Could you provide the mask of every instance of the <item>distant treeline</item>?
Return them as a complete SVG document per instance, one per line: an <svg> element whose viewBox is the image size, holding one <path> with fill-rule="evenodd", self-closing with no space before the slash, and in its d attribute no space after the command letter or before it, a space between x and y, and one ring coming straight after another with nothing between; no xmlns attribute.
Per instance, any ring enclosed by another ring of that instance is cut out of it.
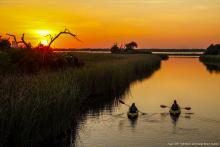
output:
<svg viewBox="0 0 220 147"><path fill-rule="evenodd" d="M212 44L205 50L205 51L203 56L200 57L207 56L212 56L216 58L216 56L220 56L220 44L214 44L216 45Z"/></svg>
<svg viewBox="0 0 220 147"><path fill-rule="evenodd" d="M158 52L203 52L207 50L205 49L134 49L137 50L143 51ZM90 52L95 51L106 52L110 52L110 49L106 48L85 48L79 49L75 48L63 49L62 49L57 48L53 50L56 51L92 51Z"/></svg>
<svg viewBox="0 0 220 147"><path fill-rule="evenodd" d="M207 48L207 50L205 52L206 55L220 55L220 44L214 44L216 45L212 44Z"/></svg>
<svg viewBox="0 0 220 147"><path fill-rule="evenodd" d="M212 73L213 72L220 72L220 44L211 44L206 50L203 55L201 55L199 59L200 59L200 61L208 68L206 69Z"/></svg>

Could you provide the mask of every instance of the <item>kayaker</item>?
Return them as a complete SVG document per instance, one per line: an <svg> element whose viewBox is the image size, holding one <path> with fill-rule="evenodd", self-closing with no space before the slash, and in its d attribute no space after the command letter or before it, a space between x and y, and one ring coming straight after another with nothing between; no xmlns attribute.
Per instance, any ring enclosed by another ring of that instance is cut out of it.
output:
<svg viewBox="0 0 220 147"><path fill-rule="evenodd" d="M136 113L138 110L136 106L135 107L135 103L132 103L131 107L129 108L129 112L132 113Z"/></svg>
<svg viewBox="0 0 220 147"><path fill-rule="evenodd" d="M180 106L179 108L179 105L178 105L176 100L174 100L174 102L172 106L171 107L172 110L174 111L179 110Z"/></svg>

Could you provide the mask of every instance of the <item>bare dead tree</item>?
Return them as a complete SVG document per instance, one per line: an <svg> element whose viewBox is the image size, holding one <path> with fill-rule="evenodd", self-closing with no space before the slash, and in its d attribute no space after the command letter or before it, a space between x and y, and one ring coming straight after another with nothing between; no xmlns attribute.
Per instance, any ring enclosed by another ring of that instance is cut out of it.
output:
<svg viewBox="0 0 220 147"><path fill-rule="evenodd" d="M13 37L14 41L18 44L18 42L15 35L11 34L7 34L9 33L5 34L11 37Z"/></svg>
<svg viewBox="0 0 220 147"><path fill-rule="evenodd" d="M23 33L21 38L22 42L26 47L27 48L31 48L31 44L26 42L24 39L24 33Z"/></svg>
<svg viewBox="0 0 220 147"><path fill-rule="evenodd" d="M65 30L61 32L54 37L50 34L46 35L50 37L50 41L48 45L48 48L50 48L51 44L62 34L66 34L70 35L76 39L78 41L83 42L81 40L77 38L77 35L72 33L67 29L65 29Z"/></svg>
<svg viewBox="0 0 220 147"><path fill-rule="evenodd" d="M7 34L9 33L5 34L11 37L13 37L14 40L17 45L21 43L24 44L26 48L31 48L31 44L26 42L24 39L24 33L22 34L21 41L17 41L17 39L15 35L11 34Z"/></svg>

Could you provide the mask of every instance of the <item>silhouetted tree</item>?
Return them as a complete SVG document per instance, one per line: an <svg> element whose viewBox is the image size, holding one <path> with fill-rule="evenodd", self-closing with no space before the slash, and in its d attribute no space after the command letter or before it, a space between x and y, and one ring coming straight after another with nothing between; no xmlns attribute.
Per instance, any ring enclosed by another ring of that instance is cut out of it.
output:
<svg viewBox="0 0 220 147"><path fill-rule="evenodd" d="M26 42L24 38L24 33L22 34L21 41L17 41L16 36L12 34L7 34L9 33L5 34L11 37L13 37L14 41L16 45L17 46L19 46L17 45L21 43L25 45L25 48L31 48L31 43L30 42Z"/></svg>
<svg viewBox="0 0 220 147"><path fill-rule="evenodd" d="M133 49L138 47L137 43L133 41L132 42L125 44L125 49L128 50L133 50Z"/></svg>
<svg viewBox="0 0 220 147"><path fill-rule="evenodd" d="M113 53L120 52L120 48L119 48L117 43L115 43L111 48L111 52Z"/></svg>
<svg viewBox="0 0 220 147"><path fill-rule="evenodd" d="M32 47L30 42L26 42L24 39L24 33L23 33L21 38L22 42L25 46L27 48L31 48Z"/></svg>
<svg viewBox="0 0 220 147"><path fill-rule="evenodd" d="M220 44L216 44L216 45L211 44L207 49L205 52L205 54L211 55L215 55L220 54Z"/></svg>
<svg viewBox="0 0 220 147"><path fill-rule="evenodd" d="M14 41L17 43L18 43L17 39L15 35L9 34L7 32L6 36L7 35L11 37L13 37Z"/></svg>
<svg viewBox="0 0 220 147"><path fill-rule="evenodd" d="M67 29L63 30L65 31L62 31L54 37L50 34L46 35L50 37L50 41L48 45L48 48L50 48L51 44L62 34L66 34L70 35L76 39L77 40L81 42L81 40L80 40L76 37L78 36L72 33Z"/></svg>

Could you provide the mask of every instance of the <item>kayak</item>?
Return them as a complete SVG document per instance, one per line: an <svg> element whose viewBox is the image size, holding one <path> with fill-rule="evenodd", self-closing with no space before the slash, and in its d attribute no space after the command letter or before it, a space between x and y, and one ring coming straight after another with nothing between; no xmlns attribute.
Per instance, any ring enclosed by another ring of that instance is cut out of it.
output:
<svg viewBox="0 0 220 147"><path fill-rule="evenodd" d="M129 119L136 119L138 116L138 112L135 113L127 112L127 115Z"/></svg>
<svg viewBox="0 0 220 147"><path fill-rule="evenodd" d="M170 109L169 113L171 114L169 115L175 116L179 116L181 113L181 109L175 110Z"/></svg>

